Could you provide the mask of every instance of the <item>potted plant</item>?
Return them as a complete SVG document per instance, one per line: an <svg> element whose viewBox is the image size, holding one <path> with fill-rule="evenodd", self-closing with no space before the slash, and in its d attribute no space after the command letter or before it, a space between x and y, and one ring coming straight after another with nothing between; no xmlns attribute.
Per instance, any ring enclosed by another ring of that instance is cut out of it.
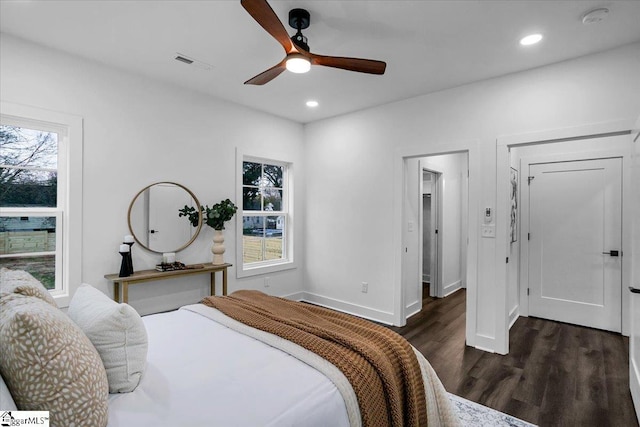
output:
<svg viewBox="0 0 640 427"><path fill-rule="evenodd" d="M224 264L223 254L225 252L223 231L225 222L230 221L237 211L236 205L227 198L213 205L211 208L207 205L200 207L204 223L214 229L213 245L211 250L213 254L213 264ZM180 217L185 216L195 228L198 226L199 214L195 207L185 205L179 212Z"/></svg>

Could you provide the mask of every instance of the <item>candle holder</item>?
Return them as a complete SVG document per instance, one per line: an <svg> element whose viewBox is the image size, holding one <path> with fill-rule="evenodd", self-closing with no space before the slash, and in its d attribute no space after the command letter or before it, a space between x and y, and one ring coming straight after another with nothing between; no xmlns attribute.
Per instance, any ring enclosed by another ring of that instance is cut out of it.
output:
<svg viewBox="0 0 640 427"><path fill-rule="evenodd" d="M134 271L132 260L131 249L135 242L131 241L132 242L129 242L125 240L123 243L129 246L129 251L127 257L127 262L129 270L128 271L129 274L127 276L133 275ZM125 276L120 276L123 277Z"/></svg>
<svg viewBox="0 0 640 427"><path fill-rule="evenodd" d="M118 252L122 255L121 267L120 268L119 277L127 277L131 275L132 273L131 274L132 267L130 267L129 258L130 260L130 251L122 251Z"/></svg>

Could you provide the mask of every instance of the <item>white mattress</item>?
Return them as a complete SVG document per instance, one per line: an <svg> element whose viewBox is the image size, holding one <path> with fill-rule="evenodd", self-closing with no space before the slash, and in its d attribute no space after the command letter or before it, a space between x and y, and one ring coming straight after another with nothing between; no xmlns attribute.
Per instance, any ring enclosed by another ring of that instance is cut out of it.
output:
<svg viewBox="0 0 640 427"><path fill-rule="evenodd" d="M208 318L187 310L177 311L143 317L149 338L149 345L146 370L138 387L132 393L110 394L108 425L113 427L164 426L245 426L249 427L268 426L349 426L344 399L332 382L318 371L286 353L223 326Z"/></svg>

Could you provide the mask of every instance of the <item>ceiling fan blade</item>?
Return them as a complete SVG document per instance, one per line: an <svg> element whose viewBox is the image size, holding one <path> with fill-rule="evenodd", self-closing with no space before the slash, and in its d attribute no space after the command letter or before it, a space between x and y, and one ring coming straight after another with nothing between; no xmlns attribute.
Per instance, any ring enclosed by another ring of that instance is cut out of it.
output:
<svg viewBox="0 0 640 427"><path fill-rule="evenodd" d="M379 75L384 74L386 67L386 63L382 61L356 58L339 57L329 56L310 54L311 61L313 65L319 65L353 71Z"/></svg>
<svg viewBox="0 0 640 427"><path fill-rule="evenodd" d="M286 68L286 58L278 64L271 68L261 73L246 81L244 84L263 85L269 82L282 73Z"/></svg>
<svg viewBox="0 0 640 427"><path fill-rule="evenodd" d="M281 44L287 53L295 52L297 51L284 26L266 0L241 0L241 4L250 15L273 37Z"/></svg>

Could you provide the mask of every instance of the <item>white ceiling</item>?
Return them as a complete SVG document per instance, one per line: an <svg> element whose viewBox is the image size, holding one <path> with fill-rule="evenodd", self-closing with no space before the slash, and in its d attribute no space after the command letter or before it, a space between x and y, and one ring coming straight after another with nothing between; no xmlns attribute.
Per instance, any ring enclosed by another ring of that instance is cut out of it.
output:
<svg viewBox="0 0 640 427"><path fill-rule="evenodd" d="M640 1L401 1L352 1L271 0L270 4L288 30L288 11L293 8L306 8L311 14L311 26L305 31L312 53L367 58L387 61L387 71L382 77L317 66L306 74L298 75L286 72L264 86L243 85L244 81L278 63L284 56L284 50L244 11L239 0L201 1L29 0L0 0L0 30L31 41L200 92L304 123L569 59L640 41ZM586 11L603 6L611 9L608 18L597 24L583 25L581 18ZM213 66L210 70L189 66L174 60L176 51ZM521 36L538 31L546 37L540 44L526 48L517 44ZM307 99L316 99L321 105L313 110L304 106Z"/></svg>

